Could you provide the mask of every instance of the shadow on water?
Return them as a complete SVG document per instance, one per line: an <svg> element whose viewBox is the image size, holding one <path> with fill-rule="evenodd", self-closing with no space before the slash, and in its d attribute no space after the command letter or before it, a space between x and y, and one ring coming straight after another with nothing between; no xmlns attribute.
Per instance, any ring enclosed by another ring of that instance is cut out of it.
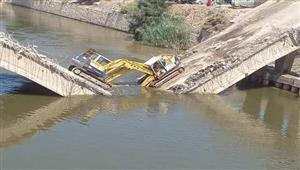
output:
<svg viewBox="0 0 300 170"><path fill-rule="evenodd" d="M20 94L37 95L50 96L54 96L59 97L59 95L48 89L34 82L30 81L29 81L25 83L24 83L18 88L15 90L13 94Z"/></svg>
<svg viewBox="0 0 300 170"><path fill-rule="evenodd" d="M25 78L17 75L13 74L0 73L0 95L7 94L13 95L16 94L22 94L35 95L54 96L58 96L57 94L40 85Z"/></svg>

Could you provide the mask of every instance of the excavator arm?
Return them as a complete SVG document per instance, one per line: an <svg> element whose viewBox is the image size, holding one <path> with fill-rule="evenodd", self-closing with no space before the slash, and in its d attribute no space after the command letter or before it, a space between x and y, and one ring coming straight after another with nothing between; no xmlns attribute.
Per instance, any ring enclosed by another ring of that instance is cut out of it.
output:
<svg viewBox="0 0 300 170"><path fill-rule="evenodd" d="M111 62L103 67L103 71L106 72L107 76L104 81L109 83L127 72L131 70L135 70L143 73L154 78L155 75L150 66L146 65L143 63L128 60L124 59L119 59Z"/></svg>

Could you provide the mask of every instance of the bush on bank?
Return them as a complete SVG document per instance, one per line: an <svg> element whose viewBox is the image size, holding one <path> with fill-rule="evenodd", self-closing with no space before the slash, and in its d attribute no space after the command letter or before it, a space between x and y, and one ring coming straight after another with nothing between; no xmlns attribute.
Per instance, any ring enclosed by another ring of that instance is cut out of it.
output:
<svg viewBox="0 0 300 170"><path fill-rule="evenodd" d="M191 34L189 30L183 23L182 19L177 17L169 16L161 16L157 21L153 21L152 23L139 27L135 30L135 38L140 41L142 41L147 44L157 46L172 48L175 48L184 49L188 47L190 42L190 36Z"/></svg>
<svg viewBox="0 0 300 170"><path fill-rule="evenodd" d="M128 3L127 4L122 6L121 9L121 13L126 14L132 14L138 11L138 1L135 0L135 1Z"/></svg>
<svg viewBox="0 0 300 170"><path fill-rule="evenodd" d="M185 23L183 18L167 14L167 7L166 0L137 0L122 7L121 12L129 14L132 16L133 20L130 26L131 30L134 34L135 39L149 45L164 47L184 49L188 47L191 42L191 31Z"/></svg>

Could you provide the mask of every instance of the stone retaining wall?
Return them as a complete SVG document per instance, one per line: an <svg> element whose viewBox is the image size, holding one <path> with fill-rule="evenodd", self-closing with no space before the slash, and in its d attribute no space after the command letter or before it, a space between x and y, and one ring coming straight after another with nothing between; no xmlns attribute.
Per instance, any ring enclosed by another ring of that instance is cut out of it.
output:
<svg viewBox="0 0 300 170"><path fill-rule="evenodd" d="M54 14L61 16L78 20L110 28L115 29L120 31L129 32L129 18L126 14L121 14L119 9L113 7L109 8L106 6L103 7L94 5L92 6L87 6L69 3L66 3L66 1L58 0L10 0L6 1L12 4L33 9Z"/></svg>

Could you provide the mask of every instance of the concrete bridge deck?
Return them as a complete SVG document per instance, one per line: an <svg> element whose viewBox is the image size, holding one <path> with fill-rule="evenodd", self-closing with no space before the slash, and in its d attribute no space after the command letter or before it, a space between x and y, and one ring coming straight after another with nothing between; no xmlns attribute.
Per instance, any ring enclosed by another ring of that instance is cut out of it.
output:
<svg viewBox="0 0 300 170"><path fill-rule="evenodd" d="M253 73L265 66L298 50L299 49L300 31L300 1L276 1L270 0L264 4L246 13L235 20L233 25L221 33L190 49L186 52L183 58L182 64L186 71L182 74L176 77L167 83L163 85L162 89L170 89L177 93L212 93L216 94L221 92Z"/></svg>
<svg viewBox="0 0 300 170"><path fill-rule="evenodd" d="M52 61L52 60L43 55L38 53L33 47L26 47L22 46L7 35L3 33L0 33L0 67L20 75L29 79L54 92L62 96L83 95L92 95L96 94L107 95L111 95L111 92L100 87L75 75L66 69Z"/></svg>

